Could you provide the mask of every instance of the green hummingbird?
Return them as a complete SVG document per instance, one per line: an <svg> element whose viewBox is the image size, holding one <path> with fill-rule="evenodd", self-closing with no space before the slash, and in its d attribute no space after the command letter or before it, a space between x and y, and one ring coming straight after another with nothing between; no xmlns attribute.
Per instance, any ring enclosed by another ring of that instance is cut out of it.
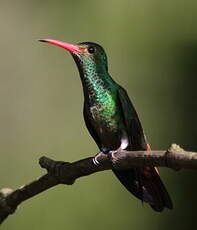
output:
<svg viewBox="0 0 197 230"><path fill-rule="evenodd" d="M131 102L125 89L114 81L108 72L108 65L106 53L100 45L92 42L83 42L75 45L56 40L48 39L42 39L41 42L45 42L56 45L65 49L70 52L74 59L78 68L83 87L84 99L84 108L83 113L86 126L101 151L107 154L111 151L122 150L129 150L133 151L142 150L150 150L149 144L147 142L139 119L135 109ZM147 203L156 211L161 212L165 207L169 209L173 208L172 202L166 189L160 178L156 167L138 167L125 170L119 170L113 169L114 173L120 181L127 189L130 192L140 200ZM95 164L99 163L95 157L94 162Z"/></svg>

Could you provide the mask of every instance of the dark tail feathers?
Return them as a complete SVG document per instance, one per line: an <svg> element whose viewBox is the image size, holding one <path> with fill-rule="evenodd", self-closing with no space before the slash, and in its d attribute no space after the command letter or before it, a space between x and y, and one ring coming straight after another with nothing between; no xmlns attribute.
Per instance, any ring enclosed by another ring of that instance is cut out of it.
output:
<svg viewBox="0 0 197 230"><path fill-rule="evenodd" d="M157 171L156 168L152 167L146 167L144 168L140 168L125 170L119 170L121 171L113 170L113 171L122 184L134 195L141 200L147 203L156 211L161 212L165 207L169 209L173 209L173 205L170 197L164 185L161 180Z"/></svg>

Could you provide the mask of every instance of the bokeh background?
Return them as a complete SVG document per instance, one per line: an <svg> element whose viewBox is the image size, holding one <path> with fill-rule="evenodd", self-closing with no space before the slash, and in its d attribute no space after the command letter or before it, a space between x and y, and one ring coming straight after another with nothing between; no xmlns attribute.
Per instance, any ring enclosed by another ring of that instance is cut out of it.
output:
<svg viewBox="0 0 197 230"><path fill-rule="evenodd" d="M126 88L138 112L148 138L153 149L165 149L174 142L189 150L197 150L197 102L196 81L197 39L197 1L193 0L158 1L154 0L111 0L105 1L81 0L32 1L34 0L1 0L0 5L0 121L0 187L8 187L15 188L34 179L45 172L38 166L38 160L43 154L58 160L74 161L95 154L98 150L94 142L87 132L82 117L83 95L77 69L70 55L62 49L50 45L37 42L38 38L52 38L74 43L82 41L96 41L104 47L108 54L110 72L114 79ZM35 230L40 229L67 229L72 230L81 229L90 230L111 229L115 230L124 229L154 230L196 229L197 183L195 171L184 170L177 172L167 169L161 169L161 175L172 197L174 204L174 210L161 213L154 213L147 205L143 205L126 191L109 171L96 174L79 180L72 186L57 186L29 200L19 207L16 213L3 224L2 229L6 230L21 229Z"/></svg>

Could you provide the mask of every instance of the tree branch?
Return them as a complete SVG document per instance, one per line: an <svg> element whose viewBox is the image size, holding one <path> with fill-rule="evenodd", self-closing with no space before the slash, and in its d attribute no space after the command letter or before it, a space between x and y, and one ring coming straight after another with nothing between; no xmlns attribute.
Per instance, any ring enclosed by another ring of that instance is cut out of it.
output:
<svg viewBox="0 0 197 230"><path fill-rule="evenodd" d="M94 164L93 161L94 157L87 158L82 160L71 163L58 161L55 161L46 157L41 157L39 161L40 166L48 171L48 173L44 175L30 183L22 186L15 190L7 188L0 190L0 223L2 223L9 215L14 213L18 205L24 201L56 185L61 184L72 185L75 181L78 178L92 174L101 171L108 170L113 168L120 169L126 169L134 167L153 166L166 167L178 170L182 168L189 169L197 169L197 152L189 152L185 151L177 145L173 144L167 151L121 151L113 152L108 154L100 153L96 155L96 159L100 164Z"/></svg>

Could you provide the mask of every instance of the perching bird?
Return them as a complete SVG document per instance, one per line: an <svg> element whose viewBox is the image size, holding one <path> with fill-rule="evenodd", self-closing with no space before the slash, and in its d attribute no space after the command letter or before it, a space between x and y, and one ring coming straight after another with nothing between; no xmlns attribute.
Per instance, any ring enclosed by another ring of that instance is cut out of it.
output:
<svg viewBox="0 0 197 230"><path fill-rule="evenodd" d="M43 39L39 41L50 43L61 47L69 51L72 55L77 65L82 83L84 95L84 109L83 113L86 125L91 135L102 152L107 153L118 149L127 150L149 150L149 146L146 140L142 127L135 109L130 100L125 90L112 79L108 72L107 56L103 48L98 44L90 42L84 42L74 45L57 40L47 39ZM147 203L156 211L161 212L165 207L171 209L173 206L169 195L159 176L157 169L154 167L138 167L126 170L117 170L113 169L114 173L120 181L134 196Z"/></svg>

